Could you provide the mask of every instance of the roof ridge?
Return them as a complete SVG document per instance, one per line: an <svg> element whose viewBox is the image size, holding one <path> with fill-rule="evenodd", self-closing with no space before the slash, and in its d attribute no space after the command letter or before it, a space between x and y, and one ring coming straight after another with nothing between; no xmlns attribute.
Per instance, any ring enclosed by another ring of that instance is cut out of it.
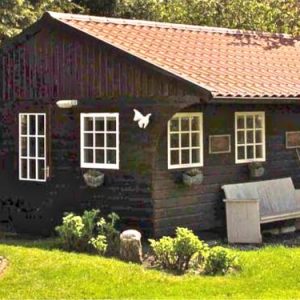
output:
<svg viewBox="0 0 300 300"><path fill-rule="evenodd" d="M219 27L215 27L195 25L182 24L176 23L160 22L143 20L127 19L107 17L93 16L80 14L62 13L57 12L47 11L48 14L55 19L76 20L88 21L93 22L108 23L124 25L157 27L160 28L173 29L194 31L198 31L212 33L228 34L237 35L262 35L272 37L281 37L292 38L292 35L283 33L275 33L259 31L255 31L239 29L234 29Z"/></svg>

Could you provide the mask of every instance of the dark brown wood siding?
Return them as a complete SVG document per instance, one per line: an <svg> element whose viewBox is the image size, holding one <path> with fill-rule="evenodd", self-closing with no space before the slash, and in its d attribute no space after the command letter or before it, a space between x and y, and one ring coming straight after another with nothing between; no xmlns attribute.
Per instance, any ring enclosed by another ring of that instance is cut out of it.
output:
<svg viewBox="0 0 300 300"><path fill-rule="evenodd" d="M146 131L139 128L133 120L133 107L144 113L153 113L153 120L157 118L160 108L158 99L172 102L169 96L195 95L194 89L171 77L115 49L84 35L54 24L50 24L39 31L35 29L1 50L0 62L1 108L1 131L2 145L0 155L0 175L2 179L0 187L0 228L3 221L18 232L41 234L49 234L61 220L63 212L68 211L82 212L84 209L99 208L105 213L116 211L122 218L122 228L137 227L147 234L151 234L153 228L152 181L152 164L154 155L156 131L151 129L151 123ZM120 112L120 170L102 170L105 174L105 183L101 188L93 189L87 187L83 179L83 174L86 170L80 168L80 112ZM47 112L48 121L50 177L46 183L28 182L18 180L18 112ZM79 105L73 109L59 109L54 103L59 99L79 99ZM199 101L199 97L194 97L192 101Z"/></svg>
<svg viewBox="0 0 300 300"><path fill-rule="evenodd" d="M173 234L176 226L187 226L198 232L220 226L224 228L225 220L224 205L222 201L224 197L221 187L224 184L255 180L250 178L247 164L235 164L234 129L234 111L265 111L266 125L266 159L264 176L256 180L287 177L291 176L296 187L300 187L300 162L294 149L285 149L285 131L300 131L300 121L299 117L300 107L296 105L239 105L229 104L227 105L198 105L185 109L189 111L203 111L204 125L204 165L203 169L204 180L201 185L189 187L183 185L180 181L182 170L168 170L167 161L167 123L164 124L157 150L153 173L153 185L154 227L155 235ZM217 154L209 154L209 135L231 134L231 153ZM170 115L166 114L166 118L170 118Z"/></svg>
<svg viewBox="0 0 300 300"><path fill-rule="evenodd" d="M4 49L1 58L2 99L5 101L19 99L40 99L73 98L77 99L125 96L165 96L190 94L194 92L176 79L158 72L153 68L142 65L136 60L125 55L119 51L100 42L62 29L58 30L50 26L31 36L26 40Z"/></svg>

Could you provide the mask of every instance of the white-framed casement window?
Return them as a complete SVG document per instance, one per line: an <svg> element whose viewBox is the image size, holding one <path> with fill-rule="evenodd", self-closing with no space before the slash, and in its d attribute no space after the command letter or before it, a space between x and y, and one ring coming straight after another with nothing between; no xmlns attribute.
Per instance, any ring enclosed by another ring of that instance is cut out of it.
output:
<svg viewBox="0 0 300 300"><path fill-rule="evenodd" d="M203 166L203 113L190 113L186 112L184 113L178 113L173 116L168 122L168 169L182 168L193 167L198 167Z"/></svg>
<svg viewBox="0 0 300 300"><path fill-rule="evenodd" d="M119 113L81 113L81 167L84 168L119 169Z"/></svg>
<svg viewBox="0 0 300 300"><path fill-rule="evenodd" d="M265 112L235 112L235 157L236 163L243 163L257 161L265 161L266 157L265 156Z"/></svg>
<svg viewBox="0 0 300 300"><path fill-rule="evenodd" d="M46 181L47 177L47 171L46 132L46 113L20 113L19 116L19 180L36 181Z"/></svg>

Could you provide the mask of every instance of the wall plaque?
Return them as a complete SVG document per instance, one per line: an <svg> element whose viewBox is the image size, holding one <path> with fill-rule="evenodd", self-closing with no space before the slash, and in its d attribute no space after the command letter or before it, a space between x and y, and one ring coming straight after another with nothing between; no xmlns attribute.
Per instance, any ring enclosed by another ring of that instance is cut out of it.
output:
<svg viewBox="0 0 300 300"><path fill-rule="evenodd" d="M300 147L300 131L289 131L291 132L286 132L286 148L289 149L296 148Z"/></svg>
<svg viewBox="0 0 300 300"><path fill-rule="evenodd" d="M210 135L209 138L209 152L210 154L229 153L231 152L231 135Z"/></svg>

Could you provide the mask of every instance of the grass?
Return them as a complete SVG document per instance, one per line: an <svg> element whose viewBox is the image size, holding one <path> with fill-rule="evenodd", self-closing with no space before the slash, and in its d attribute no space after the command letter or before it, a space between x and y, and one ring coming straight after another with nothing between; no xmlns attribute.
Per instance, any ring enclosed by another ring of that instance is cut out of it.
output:
<svg viewBox="0 0 300 300"><path fill-rule="evenodd" d="M116 260L83 254L69 253L53 248L53 241L1 241L0 246L0 254L8 258L10 264L5 273L0 278L0 299L52 299L63 298L67 299L90 298L109 298L160 299L164 298L177 299L229 298L300 298L300 248L269 247L254 251L242 251L234 250L240 255L243 269L240 273L227 276L207 277L192 275L176 276L153 270L145 270L140 265L129 264Z"/></svg>

